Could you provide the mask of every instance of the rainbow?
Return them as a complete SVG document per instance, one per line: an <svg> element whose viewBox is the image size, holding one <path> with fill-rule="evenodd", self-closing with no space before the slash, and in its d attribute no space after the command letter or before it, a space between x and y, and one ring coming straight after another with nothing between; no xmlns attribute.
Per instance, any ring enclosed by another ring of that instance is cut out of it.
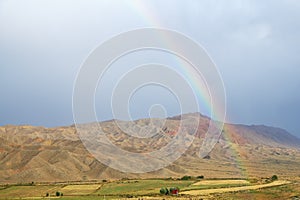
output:
<svg viewBox="0 0 300 200"><path fill-rule="evenodd" d="M201 109L201 113L210 116L210 118L216 120L222 118L218 112L220 105L214 105L213 109L211 95L209 91L207 83L201 82L193 66L189 63L183 59L177 56L176 61L179 67L174 69L187 80L194 92L197 98L199 105L202 105ZM148 24L147 28L162 28L164 27L160 19L153 12L154 8L153 8L144 1L128 1L128 5L137 16L141 17L142 20ZM240 171L240 176L244 178L249 178L248 169L246 165L243 163L240 155L243 153L241 148L234 144L234 139L231 135L235 133L235 130L228 125L225 125L222 134L225 140L231 147L231 155L235 158L236 166ZM175 45L168 41L167 37L163 37L165 38L161 38L161 42L168 43L170 46ZM225 121L230 121L228 120L222 119Z"/></svg>
<svg viewBox="0 0 300 200"><path fill-rule="evenodd" d="M200 80L199 82L199 77L195 77L195 70L192 66L182 59L181 59L176 56L177 57L176 59L179 64L180 62L180 66L189 66L187 67L183 67L179 68L180 75L184 75L187 80L189 80L188 84L189 83L193 89L195 94L196 94L198 101L201 102L201 105L205 105L202 110L201 113L208 115L213 119L218 119L217 114L214 114L214 112L210 112L211 108L211 97L209 93L203 93L203 84ZM146 22L150 24L147 28L151 27L154 28L160 28L164 27L160 20L157 17L152 11L155 9L150 7L152 6L148 4L144 1L129 1L127 5L131 8L133 12L134 12ZM168 43L171 47L175 45L171 43L173 42L169 42L167 37L165 37L160 40L164 43ZM207 86L205 86L206 88L207 90Z"/></svg>
<svg viewBox="0 0 300 200"><path fill-rule="evenodd" d="M222 134L226 142L230 145L231 145L231 154L235 159L235 164L238 169L240 169L240 177L247 178L249 178L249 169L243 162L241 158L241 155L245 153L243 151L241 148L240 149L238 145L234 144L234 139L232 136L232 135L236 135L236 132L234 128L231 128L231 125L228 125L228 124L224 126L224 130Z"/></svg>

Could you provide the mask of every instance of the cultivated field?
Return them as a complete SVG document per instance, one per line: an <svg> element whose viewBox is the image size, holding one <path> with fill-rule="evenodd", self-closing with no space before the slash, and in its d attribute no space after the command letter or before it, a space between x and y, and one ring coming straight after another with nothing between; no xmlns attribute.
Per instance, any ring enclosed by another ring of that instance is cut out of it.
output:
<svg viewBox="0 0 300 200"><path fill-rule="evenodd" d="M72 195L82 195L91 194L96 192L101 188L102 184L89 184L87 185L67 185L61 188L60 190L63 194Z"/></svg>
<svg viewBox="0 0 300 200"><path fill-rule="evenodd" d="M197 185L195 186L202 185L211 185L209 186L215 185L230 184L249 184L251 183L247 180L241 180L237 179L239 180L207 180L199 181L193 184L194 186Z"/></svg>
<svg viewBox="0 0 300 200"><path fill-rule="evenodd" d="M62 184L44 185L12 186L4 186L0 188L0 199L50 199L54 198L67 199L134 199L187 199L191 198L196 199L250 199L252 195L257 197L254 199L280 199L279 196L285 196L285 199L297 199L296 196L300 196L299 180L277 180L267 183L249 181L249 180L232 179L224 180L187 180L149 179L141 180L122 180L110 182L74 184ZM162 195L158 191L163 187L167 188L174 187L180 187L180 192L178 196ZM62 193L63 196L56 197L57 192Z"/></svg>
<svg viewBox="0 0 300 200"><path fill-rule="evenodd" d="M288 181L273 181L275 182L265 184L253 185L249 186L231 187L214 189L196 190L191 190L182 192L182 194L195 195L193 196L200 195L205 195L217 193L234 192L236 192L246 190L254 190L271 187L285 185L291 183Z"/></svg>

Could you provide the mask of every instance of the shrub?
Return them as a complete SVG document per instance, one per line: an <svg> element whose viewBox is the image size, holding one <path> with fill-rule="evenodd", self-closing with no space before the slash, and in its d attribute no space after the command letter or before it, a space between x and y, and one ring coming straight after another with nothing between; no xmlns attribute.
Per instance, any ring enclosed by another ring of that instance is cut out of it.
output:
<svg viewBox="0 0 300 200"><path fill-rule="evenodd" d="M184 176L180 179L183 180L189 180L193 177L189 176Z"/></svg>
<svg viewBox="0 0 300 200"><path fill-rule="evenodd" d="M271 178L272 181L278 180L278 179L277 175L273 175Z"/></svg>
<svg viewBox="0 0 300 200"><path fill-rule="evenodd" d="M55 193L57 197L61 195L61 193L57 191L56 193Z"/></svg>
<svg viewBox="0 0 300 200"><path fill-rule="evenodd" d="M197 179L204 179L204 176L202 175L198 176L197 175Z"/></svg>
<svg viewBox="0 0 300 200"><path fill-rule="evenodd" d="M169 194L169 190L166 188L161 188L160 190L160 194L164 195L168 195Z"/></svg>
<svg viewBox="0 0 300 200"><path fill-rule="evenodd" d="M166 193L166 192L165 188L161 188L160 190L160 194L165 195Z"/></svg>

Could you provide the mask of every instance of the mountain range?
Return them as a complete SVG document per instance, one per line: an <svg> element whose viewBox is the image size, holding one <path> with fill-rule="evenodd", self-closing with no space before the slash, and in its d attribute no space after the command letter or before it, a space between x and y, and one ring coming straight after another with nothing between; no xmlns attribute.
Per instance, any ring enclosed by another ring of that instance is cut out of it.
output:
<svg viewBox="0 0 300 200"><path fill-rule="evenodd" d="M129 122L112 120L103 122L86 124L90 126L100 125L111 141L125 150L140 153L160 148L169 142L175 136L182 119L191 121L197 119L200 123L193 141L191 145L181 157L167 167L153 172L143 173L124 173L106 166L96 159L84 146L74 125L54 128L49 128L24 125L17 126L13 125L0 126L0 183L56 182L69 181L81 181L129 178L154 178L181 177L185 175L197 176L201 175L212 178L235 178L268 177L274 174L283 177L300 176L300 139L282 129L260 125L246 125L224 124L222 133L212 151L206 157L199 157L198 152L209 125L210 119L198 113L194 113L163 119L141 119ZM118 127L116 122L134 133L139 133L143 127L151 126L151 130L155 130L150 138L141 138L129 136ZM163 124L163 127L155 127L155 123ZM154 137L159 140L152 140ZM115 159L112 155L111 159Z"/></svg>

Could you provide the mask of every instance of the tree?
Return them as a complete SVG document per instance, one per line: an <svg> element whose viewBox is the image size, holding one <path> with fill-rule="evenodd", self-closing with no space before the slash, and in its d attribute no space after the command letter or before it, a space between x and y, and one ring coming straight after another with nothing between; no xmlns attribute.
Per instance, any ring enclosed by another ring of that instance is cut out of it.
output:
<svg viewBox="0 0 300 200"><path fill-rule="evenodd" d="M185 175L187 176L184 176L180 179L183 180L189 180L193 177L189 176Z"/></svg>
<svg viewBox="0 0 300 200"><path fill-rule="evenodd" d="M165 195L166 193L166 189L165 188L161 188L160 190L160 194Z"/></svg>
<svg viewBox="0 0 300 200"><path fill-rule="evenodd" d="M169 195L170 193L168 188L166 188L166 195Z"/></svg>
<svg viewBox="0 0 300 200"><path fill-rule="evenodd" d="M271 178L272 181L278 180L278 179L277 175L273 175Z"/></svg>
<svg viewBox="0 0 300 200"><path fill-rule="evenodd" d="M161 188L160 190L160 194L164 195L168 195L169 194L169 190L166 188Z"/></svg>
<svg viewBox="0 0 300 200"><path fill-rule="evenodd" d="M57 191L56 194L57 197L61 195L61 193Z"/></svg>

